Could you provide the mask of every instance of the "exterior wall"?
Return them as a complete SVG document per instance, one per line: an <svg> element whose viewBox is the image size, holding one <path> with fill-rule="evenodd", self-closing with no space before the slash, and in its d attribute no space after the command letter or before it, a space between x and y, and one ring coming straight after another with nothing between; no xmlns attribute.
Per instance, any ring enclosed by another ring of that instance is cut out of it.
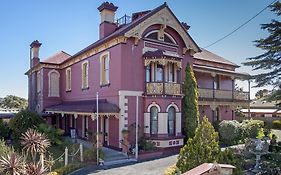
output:
<svg viewBox="0 0 281 175"><path fill-rule="evenodd" d="M230 90L231 92L232 88L232 81L231 77L225 76L220 76L220 89L223 90Z"/></svg>
<svg viewBox="0 0 281 175"><path fill-rule="evenodd" d="M217 119L215 117L213 120L213 115L212 108L210 106L204 105L205 106L200 105L199 107L200 119L202 120L203 117L206 116L210 122L215 122L213 121ZM232 108L231 110L230 106L218 106L219 110L219 119L220 121L225 120L232 120ZM233 119L235 119L235 115L233 112Z"/></svg>
<svg viewBox="0 0 281 175"><path fill-rule="evenodd" d="M211 74L203 73L199 72L195 72L195 75L197 83L199 88L209 89L213 89L213 76L212 78Z"/></svg>
<svg viewBox="0 0 281 175"><path fill-rule="evenodd" d="M109 60L109 86L100 86L100 54L106 53L104 52L94 55L85 60L79 62L71 66L71 74L72 78L71 85L71 91L67 92L65 87L66 85L65 81L66 75L66 68L61 70L61 95L63 101L69 101L90 100L96 98L96 92L99 92L99 99L106 99L111 102L118 104L118 91L121 86L121 60L123 59L121 56L121 45L117 45L105 51L110 53ZM88 80L89 88L84 90L81 89L82 85L82 64L87 60L89 65L88 72Z"/></svg>
<svg viewBox="0 0 281 175"><path fill-rule="evenodd" d="M43 106L42 110L43 109L49 106L60 104L62 101L61 97L61 93L60 92L60 97L49 97L49 78L48 73L54 69L43 68L42 73L43 71L43 86L42 84L43 88L42 97L43 101L42 106ZM57 71L60 73L60 90L62 89L61 82L61 71Z"/></svg>

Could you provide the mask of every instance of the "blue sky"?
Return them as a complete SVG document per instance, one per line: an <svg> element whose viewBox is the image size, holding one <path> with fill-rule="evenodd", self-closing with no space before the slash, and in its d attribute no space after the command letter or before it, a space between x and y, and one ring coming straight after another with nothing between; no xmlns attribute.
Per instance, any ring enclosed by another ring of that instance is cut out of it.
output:
<svg viewBox="0 0 281 175"><path fill-rule="evenodd" d="M98 39L98 29L100 21L99 14L97 7L104 1L100 0L85 0L81 1L67 0L48 0L43 1L33 0L2 0L0 3L0 37L1 41L0 52L0 98L10 94L27 98L27 77L23 74L28 70L29 64L29 44L36 39L43 43L41 47L40 54L41 60L61 50L74 54ZM187 22L191 27L188 31L197 44L202 47L207 45L227 34L257 13L273 0L200 0L167 0L168 5L179 19L181 21ZM260 29L260 23L268 23L271 19L275 17L268 9L244 27L229 37L213 46L207 49L239 65L246 60L245 58L257 55L263 52L254 46L252 41L263 37L268 34ZM134 12L155 8L165 2L162 0L136 0L132 1L118 0L111 0L118 8L116 17L120 17L125 14L130 15ZM251 72L249 67L242 67L238 69L243 72Z"/></svg>

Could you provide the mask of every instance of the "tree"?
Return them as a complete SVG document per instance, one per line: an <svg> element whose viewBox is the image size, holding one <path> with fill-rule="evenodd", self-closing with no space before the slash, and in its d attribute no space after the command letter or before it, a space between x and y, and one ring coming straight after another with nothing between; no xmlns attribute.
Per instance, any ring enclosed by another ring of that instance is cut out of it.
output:
<svg viewBox="0 0 281 175"><path fill-rule="evenodd" d="M218 139L218 134L215 130L211 123L208 121L207 117L204 117L202 122L198 127L195 132L195 134L194 138L189 138L186 145L182 148L181 148L176 165L180 170L183 173L203 163L208 162L206 163L211 163L217 160L220 149Z"/></svg>
<svg viewBox="0 0 281 175"><path fill-rule="evenodd" d="M2 99L1 103L0 101L0 106L6 108L12 108L25 109L27 106L27 100L23 98L11 95L9 95Z"/></svg>
<svg viewBox="0 0 281 175"><path fill-rule="evenodd" d="M16 148L17 147L19 146L19 139L22 133L26 132L28 130L26 129L32 128L34 129L38 127L41 123L45 123L44 119L38 115L38 114L28 110L23 110L21 111L15 115L15 117L10 120L9 124L9 128L10 128L12 132L12 136L14 140Z"/></svg>
<svg viewBox="0 0 281 175"><path fill-rule="evenodd" d="M185 81L183 87L184 98L183 99L183 113L185 125L185 134L186 132L188 138L192 138L194 136L196 128L198 127L199 123L199 115L198 98L199 94L197 86L197 83L195 78L194 73L190 64L187 64L187 66L185 72L186 73L185 77Z"/></svg>
<svg viewBox="0 0 281 175"><path fill-rule="evenodd" d="M259 99L264 97L268 95L269 91L266 89L261 89L263 90L259 90L255 95L256 99Z"/></svg>
<svg viewBox="0 0 281 175"><path fill-rule="evenodd" d="M281 76L281 24L280 20L281 10L281 3L278 1L269 6L272 12L275 13L279 20L273 18L270 23L261 25L261 30L266 30L270 34L266 37L255 41L255 46L263 50L264 53L255 57L247 58L248 62L242 63L247 66L251 66L255 70L262 70L264 71L252 76L256 83L256 87L261 87L267 85L272 85L274 89L269 98L272 100L281 100L281 80L280 82Z"/></svg>

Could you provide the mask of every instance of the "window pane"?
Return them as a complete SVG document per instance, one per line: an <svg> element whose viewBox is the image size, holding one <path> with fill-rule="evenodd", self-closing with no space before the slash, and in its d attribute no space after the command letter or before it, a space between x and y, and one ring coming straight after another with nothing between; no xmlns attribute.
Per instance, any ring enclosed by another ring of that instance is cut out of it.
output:
<svg viewBox="0 0 281 175"><path fill-rule="evenodd" d="M170 134L174 134L174 121L169 121L168 124L169 125L168 130L169 128L168 133Z"/></svg>
<svg viewBox="0 0 281 175"><path fill-rule="evenodd" d="M174 82L174 64L170 63L168 67L169 74L168 78L169 82Z"/></svg>
<svg viewBox="0 0 281 175"><path fill-rule="evenodd" d="M151 107L150 110L150 121L151 119L150 124L151 134L157 134L158 128L158 111L157 107L153 106L155 107Z"/></svg>
<svg viewBox="0 0 281 175"><path fill-rule="evenodd" d="M175 109L174 107L170 107L168 111L168 134L174 134L175 127L174 123L175 125Z"/></svg>
<svg viewBox="0 0 281 175"><path fill-rule="evenodd" d="M150 72L151 74L151 69L150 65L147 65L146 68L146 82L150 82L151 80L151 79L150 76L151 78Z"/></svg>
<svg viewBox="0 0 281 175"><path fill-rule="evenodd" d="M163 66L158 64L157 67L156 77L156 81L161 82L163 81Z"/></svg>

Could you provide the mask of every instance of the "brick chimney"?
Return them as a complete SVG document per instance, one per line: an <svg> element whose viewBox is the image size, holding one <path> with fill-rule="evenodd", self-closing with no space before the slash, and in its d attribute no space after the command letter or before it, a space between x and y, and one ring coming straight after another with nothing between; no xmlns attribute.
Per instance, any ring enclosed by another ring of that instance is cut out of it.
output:
<svg viewBox="0 0 281 175"><path fill-rule="evenodd" d="M115 31L117 27L117 24L115 24L115 13L118 7L113 4L114 3L104 2L97 8L99 10L101 18L100 28L100 32L99 33L100 39L109 35Z"/></svg>
<svg viewBox="0 0 281 175"><path fill-rule="evenodd" d="M30 60L31 58L30 62L30 66L33 67L39 63L40 62L39 55L39 49L42 44L43 43L41 43L37 40L33 41L30 45L31 51L30 55L31 53Z"/></svg>

